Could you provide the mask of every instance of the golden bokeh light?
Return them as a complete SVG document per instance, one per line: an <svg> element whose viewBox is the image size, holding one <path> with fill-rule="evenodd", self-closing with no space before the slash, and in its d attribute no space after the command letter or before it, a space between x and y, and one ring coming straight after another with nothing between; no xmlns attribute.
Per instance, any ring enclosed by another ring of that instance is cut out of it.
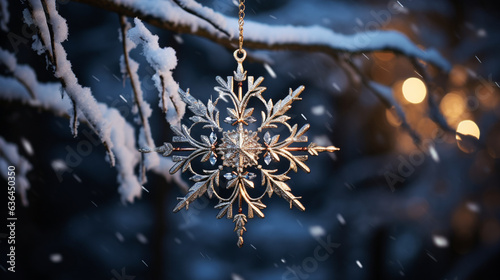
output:
<svg viewBox="0 0 500 280"><path fill-rule="evenodd" d="M463 135L469 135L474 137L478 140L480 136L480 132L479 128L475 122L471 120L464 120L459 123L456 131L459 133ZM458 141L460 138L458 133L456 137Z"/></svg>
<svg viewBox="0 0 500 280"><path fill-rule="evenodd" d="M473 138L479 139L480 135L480 131L476 123L470 120L464 120L459 123L457 129L456 139L457 143L459 149L466 153L471 153L476 151L476 145L473 140ZM473 136L471 137L463 137L465 136Z"/></svg>
<svg viewBox="0 0 500 280"><path fill-rule="evenodd" d="M460 65L455 65L450 72L449 76L450 80L451 83L455 86L464 86L467 81L468 76L467 69L464 67Z"/></svg>
<svg viewBox="0 0 500 280"><path fill-rule="evenodd" d="M464 97L460 94L456 92L450 92L443 97L439 106L440 110L447 120L450 125L456 124L458 118L462 116L466 108L466 102Z"/></svg>
<svg viewBox="0 0 500 280"><path fill-rule="evenodd" d="M415 77L411 77L411 78L406 79L404 83L403 82L402 90L404 98L409 102L415 104L421 103L425 98L427 93L427 89L423 81Z"/></svg>

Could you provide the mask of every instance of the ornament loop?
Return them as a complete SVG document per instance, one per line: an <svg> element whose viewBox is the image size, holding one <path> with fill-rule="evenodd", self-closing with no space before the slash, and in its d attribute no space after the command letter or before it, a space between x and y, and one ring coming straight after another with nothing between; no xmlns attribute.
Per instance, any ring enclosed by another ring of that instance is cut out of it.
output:
<svg viewBox="0 0 500 280"><path fill-rule="evenodd" d="M242 63L246 58L247 54L245 50L243 49L237 49L233 54L233 55L235 59L238 63ZM237 55L239 54L243 55L240 57Z"/></svg>

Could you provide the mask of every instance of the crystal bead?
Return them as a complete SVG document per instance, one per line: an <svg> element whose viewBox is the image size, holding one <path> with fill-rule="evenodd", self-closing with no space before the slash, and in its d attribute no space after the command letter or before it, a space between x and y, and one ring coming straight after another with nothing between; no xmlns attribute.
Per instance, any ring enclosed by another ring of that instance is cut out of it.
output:
<svg viewBox="0 0 500 280"><path fill-rule="evenodd" d="M224 178L228 180L230 180L234 178L233 174L231 173L226 173L225 175L224 173Z"/></svg>
<svg viewBox="0 0 500 280"><path fill-rule="evenodd" d="M233 119L229 117L226 117L224 120L225 123L232 123L233 121Z"/></svg>
<svg viewBox="0 0 500 280"><path fill-rule="evenodd" d="M189 178L189 179L193 181L198 182L206 178L206 176L201 175L197 174L193 176Z"/></svg>
<svg viewBox="0 0 500 280"><path fill-rule="evenodd" d="M271 137L269 132L267 131L264 136L264 140L266 143L270 143Z"/></svg>
<svg viewBox="0 0 500 280"><path fill-rule="evenodd" d="M249 123L253 123L257 121L257 119L255 117L251 116L247 118L246 117L246 121Z"/></svg>
<svg viewBox="0 0 500 280"><path fill-rule="evenodd" d="M210 137L210 141L212 144L216 142L215 141L217 140L217 137L215 133L213 132L211 132Z"/></svg>
<svg viewBox="0 0 500 280"><path fill-rule="evenodd" d="M246 179L253 180L255 177L256 179L256 174L255 174L251 172L250 172L246 174L245 177Z"/></svg>
<svg viewBox="0 0 500 280"><path fill-rule="evenodd" d="M217 160L215 154L212 152L210 156L209 161L212 166L215 165L215 164Z"/></svg>
<svg viewBox="0 0 500 280"><path fill-rule="evenodd" d="M270 153L267 153L267 154L264 159L264 162L267 164L265 165L269 165L271 161L271 157Z"/></svg>

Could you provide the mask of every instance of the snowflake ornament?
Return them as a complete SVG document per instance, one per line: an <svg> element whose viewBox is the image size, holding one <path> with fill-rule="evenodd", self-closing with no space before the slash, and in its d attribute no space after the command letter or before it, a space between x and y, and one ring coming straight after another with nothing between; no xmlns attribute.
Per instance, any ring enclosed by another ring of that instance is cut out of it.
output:
<svg viewBox="0 0 500 280"><path fill-rule="evenodd" d="M271 99L267 100L262 95L266 88L261 86L263 76L256 80L243 69L242 63L246 57L246 50L235 50L234 56L238 64L236 71L224 81L220 76L215 77L219 85L214 88L219 95L215 101L209 100L206 105L189 94L189 89L185 92L179 88L180 96L194 115L189 118L193 123L190 127L183 124L179 127L171 126L175 136L171 141L177 143L187 142L190 147L174 147L170 142L152 149L148 148L139 149L142 153L157 152L166 157L178 152L186 155L173 155L172 159L175 163L170 170L170 174L189 171L194 175L189 179L195 182L188 192L179 202L173 211L177 212L184 208L188 209L190 203L206 193L209 198L216 197L219 202L214 208L220 209L217 218L226 217L233 220L238 237L237 246L243 246L243 235L247 221L255 215L264 218L262 210L267 206L261 201L267 193L270 198L274 192L288 201L290 205L304 211L305 207L299 202L300 197L293 195L290 188L285 182L291 178L286 175L292 170L297 172L298 167L309 173L309 167L304 163L308 158L307 154L295 155L291 152L301 152L316 156L320 152L333 152L340 149L333 146L323 147L312 143L304 147L290 147L295 143L308 142L307 138L304 134L310 128L309 123L298 129L297 125L288 124L290 117L285 115L294 101L301 100L299 96L304 89L304 85L299 87L274 104ZM261 112L262 120L254 132L247 128L258 120L253 116L254 108L249 106L249 101L253 98L260 100L266 108ZM228 116L223 120L234 128L225 132L219 121L220 111L215 107L220 100L232 103L233 108L227 108ZM260 196L252 197L247 190L256 188L253 179L257 178L260 170L261 184L265 189ZM271 162L278 162L283 158L290 162L285 172L280 172L276 169L267 169ZM213 168L208 170L194 171L191 162L199 157L202 162L208 162ZM192 128L200 123L203 129L211 129L209 136L202 135L196 140L191 134ZM279 134L274 135L269 131L279 125L284 125L290 134L282 141ZM230 191L229 197L224 197L219 188L223 186ZM243 81L247 81L247 93L243 94ZM223 133L220 142L216 132ZM263 133L262 139L258 136Z"/></svg>

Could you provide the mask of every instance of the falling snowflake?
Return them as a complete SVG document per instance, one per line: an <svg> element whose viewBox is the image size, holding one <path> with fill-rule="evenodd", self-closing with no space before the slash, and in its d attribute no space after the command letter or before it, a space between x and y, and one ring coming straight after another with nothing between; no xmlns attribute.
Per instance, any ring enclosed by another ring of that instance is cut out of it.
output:
<svg viewBox="0 0 500 280"><path fill-rule="evenodd" d="M256 215L264 219L264 214L261 210L267 206L261 201L267 193L270 198L274 192L288 201L293 206L303 211L306 210L297 197L291 193L291 189L285 182L291 178L286 175L292 170L297 172L298 167L309 173L309 167L304 162L309 158L307 154L295 155L291 152L301 152L316 156L320 152L333 152L339 149L332 146L324 147L311 143L305 147L290 146L295 143L308 142L307 136L303 135L311 127L307 124L298 129L297 125L288 124L290 117L285 115L294 101L300 100L299 96L304 89L303 85L294 90L290 89L288 96L274 104L272 100L266 100L262 95L266 88L261 86L263 76L256 80L251 76L247 76L243 68L242 63L246 56L246 51L241 58L236 50L234 56L238 63L237 70L225 80L220 77L215 77L219 85L214 88L219 94L215 101L210 100L205 104L191 96L188 91L179 90L180 96L194 115L189 118L194 124L190 125L171 126L175 135L171 141L177 143L188 143L191 147L174 147L170 142L155 148L143 148L139 150L144 153L157 152L167 157L173 152L183 153L188 155L173 155L172 159L175 163L170 170L170 174L189 171L194 175L189 179L195 182L188 192L179 202L173 211L177 212L184 208L188 209L190 203L206 193L211 199L214 195L220 202L214 207L220 210L216 218L226 217L233 220L238 237L238 247L243 246L243 235L247 221ZM249 130L249 125L258 122L253 113L255 108L248 106L251 99L261 100L266 110L261 112L262 120L256 131ZM216 107L220 99L233 104L234 108L227 108L228 115L223 122L230 124L232 129L224 130L219 121L220 112ZM259 176L249 170L260 174L265 191L259 197L252 197L247 190L256 188L252 180ZM278 162L283 158L289 162L288 170L279 173L277 169L267 169L271 162ZM209 170L204 169L200 172L194 171L191 162L198 157L201 162L209 162L213 168ZM211 129L209 136L202 134L198 140L191 135L192 128L200 124L205 129ZM289 135L281 141L279 134L273 135L270 130L280 125L286 126ZM229 197L223 197L220 192L221 176L225 179L225 188L233 191ZM243 94L243 81L247 81L247 92ZM230 168L231 172L224 173L225 168ZM217 133L222 133L220 143ZM242 212L246 203L246 215ZM258 136L263 133L262 139ZM237 214L233 213L235 207Z"/></svg>

